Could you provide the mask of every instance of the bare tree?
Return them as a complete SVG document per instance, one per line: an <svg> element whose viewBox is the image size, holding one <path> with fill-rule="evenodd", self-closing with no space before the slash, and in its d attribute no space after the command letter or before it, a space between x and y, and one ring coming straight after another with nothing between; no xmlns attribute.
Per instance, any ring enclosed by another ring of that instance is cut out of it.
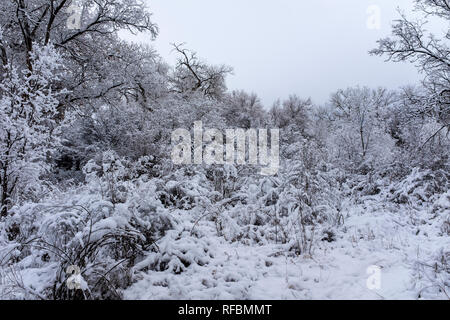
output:
<svg viewBox="0 0 450 320"><path fill-rule="evenodd" d="M207 97L215 99L220 99L226 91L225 79L228 74L232 73L232 68L224 65L215 66L211 66L201 61L198 57L196 53L183 48L183 44L179 45L173 44L174 49L179 55L171 81L175 92L182 93L201 91Z"/></svg>

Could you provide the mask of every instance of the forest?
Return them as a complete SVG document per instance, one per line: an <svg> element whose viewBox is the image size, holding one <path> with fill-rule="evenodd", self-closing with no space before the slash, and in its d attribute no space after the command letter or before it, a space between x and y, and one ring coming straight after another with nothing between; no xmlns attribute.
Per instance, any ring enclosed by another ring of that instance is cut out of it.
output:
<svg viewBox="0 0 450 320"><path fill-rule="evenodd" d="M415 16L402 15L393 24L390 37L380 39L367 55L393 62L414 64L422 78L421 85L395 88L355 86L331 92L328 104L320 104L294 93L266 107L255 93L227 89L227 77L233 73L233 66L212 64L187 44L172 44L177 63L168 64L151 45L138 44L121 37L122 31L157 38L159 31L150 5L141 0L82 0L79 8L74 0L2 0L0 10L0 299L10 300L235 299L272 299L291 300L314 299L450 299L450 28L443 35L430 32L425 21L432 18L450 23L450 2L446 0L415 0ZM227 152L213 152L211 161L205 161L209 143L222 146L231 130L242 143L235 145L242 155L236 160ZM177 150L173 132L183 133L189 142ZM178 151L186 152L184 162L173 160ZM194 128L200 121L203 126L203 138ZM263 174L270 161L273 171ZM262 162L269 149L275 152Z"/></svg>

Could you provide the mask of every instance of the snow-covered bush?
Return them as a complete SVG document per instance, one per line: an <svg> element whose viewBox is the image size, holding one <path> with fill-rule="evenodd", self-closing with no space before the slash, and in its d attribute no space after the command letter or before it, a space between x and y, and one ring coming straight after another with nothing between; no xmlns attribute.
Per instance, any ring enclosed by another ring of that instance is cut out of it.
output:
<svg viewBox="0 0 450 320"><path fill-rule="evenodd" d="M450 236L450 191L447 191L447 192L441 195L437 199L434 203L432 209L432 213L437 217L440 222L442 235L445 236L445 235Z"/></svg>
<svg viewBox="0 0 450 320"><path fill-rule="evenodd" d="M137 264L133 269L135 271L144 271L148 270L157 271L167 271L176 274L180 274L193 265L205 266L214 256L210 243L206 240L202 239L197 236L193 236L191 230L185 229L183 230L174 230L168 231L166 236L157 243L157 250L148 254L143 261Z"/></svg>
<svg viewBox="0 0 450 320"><path fill-rule="evenodd" d="M219 234L224 236L228 241L239 241L249 245L256 244L262 245L272 243L286 244L289 250L294 251L298 254L311 254L313 243L320 238L324 230L343 224L343 216L341 210L341 192L339 183L334 182L339 178L336 173L319 160L318 148L313 144L304 144L297 152L297 159L288 161L277 177L252 177L235 192L234 196L216 203L213 211Z"/></svg>
<svg viewBox="0 0 450 320"><path fill-rule="evenodd" d="M430 260L424 261L416 261L415 270L416 281L415 285L418 290L418 298L428 299L431 297L439 296L445 299L450 299L450 251L446 248L441 248L440 250L436 251L434 255Z"/></svg>
<svg viewBox="0 0 450 320"><path fill-rule="evenodd" d="M406 204L410 203L416 205L422 205L430 202L435 195L438 195L450 189L450 176L449 172L442 170L433 171L429 170L422 170L415 168L407 177L396 183L389 189L390 193L389 200L401 204Z"/></svg>
<svg viewBox="0 0 450 320"><path fill-rule="evenodd" d="M132 281L131 267L155 248L155 242L165 235L166 231L172 228L172 222L169 214L157 197L157 187L154 181L144 177L131 181L126 181L121 174L123 167L123 160L114 157L113 153L107 153L103 159L102 167L95 167L91 162L86 166L87 178L87 185L67 192L56 193L37 203L13 207L11 216L6 222L4 232L8 232L9 238L2 252L2 265L12 265L19 270L52 268L52 279L39 293L47 298L58 299L91 299L104 298L117 299L121 297L120 290L126 288ZM70 265L80 268L83 286L82 290L74 291L68 288L66 282L69 276L65 272ZM93 167L102 171L103 175L99 177ZM33 281L26 286L35 286Z"/></svg>

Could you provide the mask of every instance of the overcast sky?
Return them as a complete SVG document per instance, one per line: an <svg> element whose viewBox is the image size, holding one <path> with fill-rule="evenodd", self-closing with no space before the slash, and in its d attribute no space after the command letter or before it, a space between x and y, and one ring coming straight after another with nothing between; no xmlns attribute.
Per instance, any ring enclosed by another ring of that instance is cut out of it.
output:
<svg viewBox="0 0 450 320"><path fill-rule="evenodd" d="M373 87L382 86L393 88L418 82L419 77L414 67L408 64L385 63L383 58L368 56L368 51L376 46L376 40L390 34L391 21L399 17L396 8L411 9L413 0L316 0L312 1L292 0L147 0L149 8L153 13L153 20L160 26L160 35L152 44L169 63L173 63L176 57L169 43L186 43L187 48L197 51L200 57L212 64L226 64L234 67L234 75L228 78L228 88L233 89L241 89L258 94L263 102L268 108L276 99L286 97L293 92L303 97L311 97L315 103L323 103L329 100L330 93L338 89L359 84ZM381 15L380 29L371 29L366 25L369 18L368 8L374 5L379 7ZM140 35L139 41L149 42L151 41Z"/></svg>

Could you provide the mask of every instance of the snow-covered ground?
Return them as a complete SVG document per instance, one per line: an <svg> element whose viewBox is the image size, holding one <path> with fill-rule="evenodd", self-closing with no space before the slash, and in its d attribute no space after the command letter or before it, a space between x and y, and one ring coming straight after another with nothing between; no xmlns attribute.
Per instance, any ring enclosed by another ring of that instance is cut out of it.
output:
<svg viewBox="0 0 450 320"><path fill-rule="evenodd" d="M419 299L448 299L449 292L443 292L441 284L449 281L447 273L442 274L430 272L421 263L429 265L432 269L439 253L448 255L450 244L450 237L441 232L442 216L435 216L430 208L409 208L391 205L380 205L378 199L366 198L362 204L347 206L345 224L336 231L337 235L335 242L317 241L312 257L290 255L282 245L270 245L251 247L237 243L231 244L216 235L214 223L202 220L197 227L203 235L199 241L209 248L210 260L202 266L194 263L179 275L169 271L141 273L141 279L125 291L125 299ZM380 289L369 289L367 282L370 276L367 269L374 266L381 268ZM446 193L435 203L450 208L450 192ZM186 221L185 229L189 229L189 223L196 220L192 217Z"/></svg>
<svg viewBox="0 0 450 320"><path fill-rule="evenodd" d="M278 299L290 300L311 299L450 299L450 192L431 192L430 185L437 181L426 182L422 176L415 174L403 181L385 186L375 195L346 194L342 201L341 212L344 218L337 227L327 222L315 225L311 255L306 249L299 256L292 245L277 243L270 237L272 224L250 224L258 230L258 237L249 236L247 220L249 206L232 205L220 212L220 219L197 205L184 210L175 208L167 209L148 194L156 194L152 183L142 185L143 190L131 193L136 199L115 207L106 202L93 199L87 206L106 215L92 225L77 227L88 235L83 237L81 231L77 234L74 248L80 250L109 230L116 230L121 223L129 228L126 217L142 212L142 217L153 217L152 222L170 226L154 245L146 250L130 267L112 277L114 287L124 299L192 299L198 300L221 299L246 299L255 300ZM11 299L31 299L51 297L52 284L61 272L60 262L48 258L49 249L36 245L31 252L12 242L2 248L0 255L6 261L12 257L23 257L9 267L0 268L0 297ZM36 219L44 228L48 220L59 229L67 221L78 221L86 211L76 206L62 209L52 201L52 210L43 204L24 208L29 214L22 217ZM83 271L83 287L89 292L95 288L93 260ZM88 188L61 196L62 203L87 201ZM103 270L112 270L119 265L117 261L108 259ZM145 210L148 204L156 205L151 214ZM117 243L117 249L126 249L126 243ZM21 225L25 231L27 223L25 218ZM39 210L45 217L41 217L32 210ZM235 237L246 230L247 236ZM330 232L334 235L325 237L326 232ZM228 218L223 215L237 215Z"/></svg>

